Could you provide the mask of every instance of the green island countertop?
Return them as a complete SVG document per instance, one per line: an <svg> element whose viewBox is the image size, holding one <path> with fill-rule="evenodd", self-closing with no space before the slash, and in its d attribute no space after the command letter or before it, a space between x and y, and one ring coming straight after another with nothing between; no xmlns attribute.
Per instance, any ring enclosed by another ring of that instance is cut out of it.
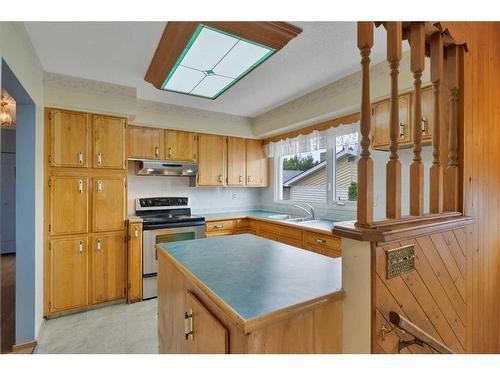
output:
<svg viewBox="0 0 500 375"><path fill-rule="evenodd" d="M225 236L168 243L162 243L157 246L195 277L234 311L244 320L251 320L276 311L319 298L343 293L341 271L341 258L332 258L274 241L248 234Z"/></svg>

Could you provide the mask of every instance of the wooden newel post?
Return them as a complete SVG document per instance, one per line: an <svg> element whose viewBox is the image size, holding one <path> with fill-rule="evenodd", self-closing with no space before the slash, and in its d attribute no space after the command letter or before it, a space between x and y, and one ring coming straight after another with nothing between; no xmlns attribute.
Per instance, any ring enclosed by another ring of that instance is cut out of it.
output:
<svg viewBox="0 0 500 375"><path fill-rule="evenodd" d="M414 78L414 108L413 131L413 161L410 167L410 215L419 216L423 216L424 198L424 168L421 156L422 148L422 119L421 96L421 79L425 66L425 23L421 22L413 22L410 27L411 64L411 68Z"/></svg>
<svg viewBox="0 0 500 375"><path fill-rule="evenodd" d="M373 22L357 22L357 43L361 54L362 76L362 90L360 116L361 148L361 156L358 162L358 190L357 213L357 226L366 226L373 222L373 160L371 159L369 150L371 142L371 114L370 91L370 81L369 70L371 49L373 45L373 32L374 26Z"/></svg>
<svg viewBox="0 0 500 375"><path fill-rule="evenodd" d="M443 38L440 32L435 32L431 37L431 80L433 88L434 104L434 114L432 134L433 160L430 170L429 199L430 213L443 213L443 170L440 159L440 152L441 126L442 126L440 105L441 97L441 87L443 79L444 69L444 53Z"/></svg>
<svg viewBox="0 0 500 375"><path fill-rule="evenodd" d="M386 166L386 216L390 219L397 219L401 217L401 165L398 154L398 147L400 130L399 117L399 95L398 82L399 66L402 55L402 22L386 22L387 38L387 59L390 65L391 84L390 107L390 159Z"/></svg>
<svg viewBox="0 0 500 375"><path fill-rule="evenodd" d="M457 135L458 129L458 116L459 84L459 49L463 47L455 45L451 45L446 48L447 63L446 64L446 71L449 99L449 114L448 137L448 165L445 172L445 183L444 206L444 211L458 211L459 207L458 197L459 179L458 153L457 149L458 145Z"/></svg>

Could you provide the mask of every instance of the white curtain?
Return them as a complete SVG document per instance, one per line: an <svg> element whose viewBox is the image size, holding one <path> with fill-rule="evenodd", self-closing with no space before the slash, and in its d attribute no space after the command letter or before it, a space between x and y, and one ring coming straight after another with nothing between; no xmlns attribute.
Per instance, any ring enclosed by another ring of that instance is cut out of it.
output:
<svg viewBox="0 0 500 375"><path fill-rule="evenodd" d="M314 131L306 135L300 135L294 138L269 143L266 148L266 155L273 158L282 157L299 153L315 151L324 149L337 148L337 138L349 134L358 133L357 140L360 141L359 128L360 122L349 124L336 126L323 131ZM346 142L352 145L352 140L345 139Z"/></svg>

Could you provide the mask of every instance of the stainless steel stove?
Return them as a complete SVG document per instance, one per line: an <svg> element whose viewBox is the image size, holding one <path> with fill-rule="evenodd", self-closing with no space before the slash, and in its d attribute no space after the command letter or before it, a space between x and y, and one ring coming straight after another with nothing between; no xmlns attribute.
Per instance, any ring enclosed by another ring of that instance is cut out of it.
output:
<svg viewBox="0 0 500 375"><path fill-rule="evenodd" d="M188 197L153 197L151 198L140 198L136 199L136 215L143 219L143 299L149 299L157 296L157 254L155 244L195 239L205 237L205 218L192 215Z"/></svg>

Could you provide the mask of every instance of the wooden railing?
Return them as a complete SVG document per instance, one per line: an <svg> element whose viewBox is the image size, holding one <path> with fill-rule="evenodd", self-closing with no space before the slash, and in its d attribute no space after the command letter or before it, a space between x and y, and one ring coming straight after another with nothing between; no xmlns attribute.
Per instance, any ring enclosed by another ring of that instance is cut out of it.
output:
<svg viewBox="0 0 500 375"><path fill-rule="evenodd" d="M413 345L418 345L423 346L424 344L430 347L438 353L443 354L455 354L453 351L441 342L430 335L417 326L407 319L396 312L392 311L389 314L389 318L390 322L401 330L413 336L415 339L406 341L401 338L398 345L398 353L404 348Z"/></svg>
<svg viewBox="0 0 500 375"><path fill-rule="evenodd" d="M398 81L400 61L402 57L402 41L408 38L410 46L410 64L414 82L413 153L413 160L410 166L409 191L409 213L412 218L424 216L424 166L422 160L422 121L421 88L426 56L430 57L430 75L433 88L434 106L432 145L433 162L430 168L429 195L430 214L439 214L445 212L456 212L460 210L460 176L458 154L458 134L460 83L461 55L467 47L463 42L455 40L450 33L441 23L423 22L358 22L357 44L361 55L362 77L362 85L360 119L361 145L361 156L358 162L358 205L356 226L371 227L373 223L373 161L370 154L371 136L370 70L369 70L371 49L373 45L374 26L385 26L387 33L387 58L390 68L390 111L389 126L390 132L389 159L386 166L386 218L390 220L401 220L401 163L399 159L399 136L400 130L399 107L399 88ZM442 100L444 83L446 84L449 104ZM444 115L448 118L447 125L443 120ZM448 155L445 163L442 155Z"/></svg>

